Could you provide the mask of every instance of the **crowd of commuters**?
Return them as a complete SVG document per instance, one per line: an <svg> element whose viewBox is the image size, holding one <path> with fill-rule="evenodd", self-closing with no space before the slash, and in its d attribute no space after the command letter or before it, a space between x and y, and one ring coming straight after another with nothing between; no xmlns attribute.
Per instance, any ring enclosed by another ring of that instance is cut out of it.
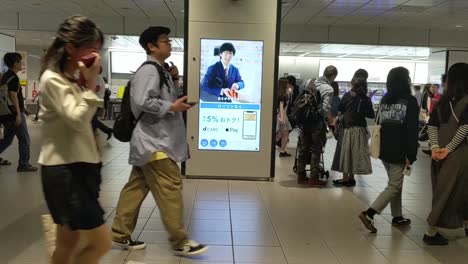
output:
<svg viewBox="0 0 468 264"><path fill-rule="evenodd" d="M382 162L388 176L387 186L365 212L359 213L359 218L367 229L373 232L377 232L374 222L374 216L381 213L390 203L393 226L411 225L411 220L403 216L402 203L402 192L405 175L409 175L413 164L417 159L420 141L429 140L429 150L422 150L432 157L431 170L433 193L432 209L427 219L429 227L422 240L429 245L448 245L448 240L439 232L440 228L453 229L464 228L468 237L468 159L468 64L459 63L452 66L447 74L441 77L443 92L438 84L427 84L421 93L421 86L414 86L414 93L411 88L412 84L409 71L402 67L393 68L388 74L385 93L380 102L376 114L371 100L372 92L368 91L367 83L368 73L362 69L357 70L351 81L351 89L339 98L339 87L335 80L339 70L332 66L327 67L322 77L306 81L303 92L321 94L321 111L323 122L311 123L306 127L301 124L295 167L298 178L298 184L307 184L311 187L321 187L326 185L326 179L320 178L319 161L325 147L327 126L335 135L337 142L331 170L343 173L342 178L333 180L334 185L340 187L352 187L356 185L355 175L367 175L372 173L369 145L371 135L366 119L374 119L380 127L380 153L378 157ZM310 163L310 174L308 178L305 167ZM422 138L423 133L427 133L427 139ZM290 105L294 110L299 106Z"/></svg>
<svg viewBox="0 0 468 264"><path fill-rule="evenodd" d="M174 254L185 256L199 255L207 251L207 246L192 240L184 229L183 216L182 180L178 163L189 159L183 113L192 107L180 93L177 81L179 75L177 67L165 68L165 61L171 54L170 29L165 27L150 27L141 34L139 42L148 55L150 63L142 65L131 80L130 101L132 115L139 116L131 138L129 163L133 166L129 180L121 192L111 230L105 225L104 212L98 201L101 181L102 153L99 147L95 130L100 127L110 138L112 130L98 123L98 109L103 107L106 95L105 81L100 76L101 70L99 53L104 43L103 33L91 20L82 16L71 16L61 24L51 45L43 58L39 87L39 116L42 121L42 136L39 160L44 197L53 219L57 225L56 246L51 263L98 263L113 244L133 250L146 248L145 242L132 239L141 205L150 191L156 201ZM327 140L326 133L331 128L337 140L332 169L343 174L342 178L332 181L335 186L351 187L356 185L355 175L373 174L368 144L370 135L366 120L375 118L381 127L379 156L388 175L388 185L367 210L358 215L367 230L378 232L373 222L375 214L380 214L387 205L391 204L392 224L396 226L409 225L412 221L402 215L402 193L404 178L417 158L421 116L427 124L430 150L432 159L431 170L433 193L432 209L427 219L429 227L422 240L429 245L445 245L449 242L440 232L440 228L456 229L464 227L468 235L468 140L468 64L459 63L452 66L444 80L444 90L441 95L439 85L426 85L422 93L417 86L413 96L409 71L401 66L389 72L386 84L387 90L375 114L368 89L366 70L358 69L351 80L351 89L340 98L338 85L335 81L339 69L329 65L320 78L307 80L301 92L293 76L279 80L277 136L281 157L291 156L286 150L290 131L297 125L288 121L295 103L305 94L315 103L320 118L301 125L297 158L298 183L318 188L327 184L320 177L320 160ZM0 154L10 145L15 134L20 144L18 171L36 171L29 163L29 148L30 142L25 116L29 113L25 107L17 73L22 67L22 56L17 53L7 53L3 59L9 70L1 78L0 85L7 87L7 95L12 103L7 115L0 115L0 121L4 129L4 137L0 142ZM96 57L92 65L85 65L81 58L91 54ZM81 237L86 238L87 244L84 248L78 246ZM0 165L10 165L9 161L0 158ZM306 164L310 164L310 176L306 172ZM80 75L85 79L84 83L79 82Z"/></svg>

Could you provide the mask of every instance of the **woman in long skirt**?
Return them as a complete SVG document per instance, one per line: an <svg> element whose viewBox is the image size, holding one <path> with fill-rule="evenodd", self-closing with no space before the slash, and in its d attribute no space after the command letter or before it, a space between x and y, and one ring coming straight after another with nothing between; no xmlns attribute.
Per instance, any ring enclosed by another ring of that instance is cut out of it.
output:
<svg viewBox="0 0 468 264"><path fill-rule="evenodd" d="M447 245L449 241L438 232L438 228L455 229L464 227L467 237L468 235L468 124L468 64L459 63L452 66L448 73L448 87L439 103L431 114L428 131L432 153L432 170L431 170L433 193L432 209L427 219L429 227L423 239L427 245Z"/></svg>

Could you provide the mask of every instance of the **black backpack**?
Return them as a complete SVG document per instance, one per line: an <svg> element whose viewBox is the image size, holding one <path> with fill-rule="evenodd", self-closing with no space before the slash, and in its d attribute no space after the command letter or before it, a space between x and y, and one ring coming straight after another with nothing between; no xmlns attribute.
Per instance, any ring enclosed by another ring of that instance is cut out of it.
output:
<svg viewBox="0 0 468 264"><path fill-rule="evenodd" d="M323 117L320 113L320 108L321 96L318 90L315 95L306 90L302 94L297 97L292 106L292 110L288 116L290 123L295 125L302 129L307 128L319 122L323 122Z"/></svg>
<svg viewBox="0 0 468 264"><path fill-rule="evenodd" d="M141 112L137 118L134 115L131 109L130 98L131 80L129 80L125 88L121 104L121 109L120 113L116 118L113 128L113 133L115 138L122 142L128 142L131 140L133 131L135 128L138 122L143 116L144 112ZM158 71L160 78L160 88L162 89L164 83L168 84L166 76L162 67L158 63L151 61L146 61L139 67L137 71L143 66L149 64L155 66ZM169 85L166 86L170 89Z"/></svg>
<svg viewBox="0 0 468 264"><path fill-rule="evenodd" d="M8 83L16 76L12 76L7 80L3 80L4 78L0 81L0 124L4 123L8 123L14 121L16 115L14 107L11 106L11 103L9 97Z"/></svg>

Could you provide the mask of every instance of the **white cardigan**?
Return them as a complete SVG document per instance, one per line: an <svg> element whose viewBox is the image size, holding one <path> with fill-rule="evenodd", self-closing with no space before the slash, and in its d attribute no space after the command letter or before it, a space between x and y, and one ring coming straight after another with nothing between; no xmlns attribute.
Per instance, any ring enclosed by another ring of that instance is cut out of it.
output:
<svg viewBox="0 0 468 264"><path fill-rule="evenodd" d="M70 81L63 75L47 69L42 75L39 83L40 97L40 118L42 121L42 143L39 158L39 164L48 166L68 164L80 162L91 163L96 164L101 162L101 157L91 123L94 115L98 107L102 107L103 101L92 91L84 91L75 84Z"/></svg>

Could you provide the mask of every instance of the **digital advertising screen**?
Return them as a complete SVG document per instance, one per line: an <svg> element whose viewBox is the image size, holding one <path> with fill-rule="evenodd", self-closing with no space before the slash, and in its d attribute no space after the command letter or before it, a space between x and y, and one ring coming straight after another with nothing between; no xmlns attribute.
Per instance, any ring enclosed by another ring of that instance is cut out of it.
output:
<svg viewBox="0 0 468 264"><path fill-rule="evenodd" d="M260 124L261 102L262 83L263 41L228 40L214 39L201 39L200 78L199 131L199 150L236 151L260 151Z"/></svg>

